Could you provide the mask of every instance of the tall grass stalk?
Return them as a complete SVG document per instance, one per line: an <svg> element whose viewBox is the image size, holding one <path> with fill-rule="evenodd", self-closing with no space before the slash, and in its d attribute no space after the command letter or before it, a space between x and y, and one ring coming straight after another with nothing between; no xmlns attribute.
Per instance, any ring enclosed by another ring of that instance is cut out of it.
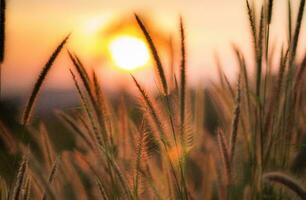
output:
<svg viewBox="0 0 306 200"><path fill-rule="evenodd" d="M221 60L216 57L216 61L220 83L216 82L204 88L188 89L187 73L188 74L185 26L180 16L178 50L179 57L177 73L173 68L176 62L172 59L169 66L163 65L154 36L139 16L135 15L137 23L150 49L159 91L154 95L149 94L133 75L131 79L134 83L141 100L139 109L134 97L124 93L118 104L117 98L110 102L100 83L99 77L92 68L86 67L76 53L67 52L73 68L70 72L80 99L80 107L55 112L67 133L72 133L73 141L67 145L61 145L61 138L53 137L49 140L47 128L41 124L24 127L30 134L32 151L30 164L25 157L20 165L13 191L1 182L0 196L11 199L8 194L14 194L13 199L69 199L73 197L83 199L126 199L130 200L147 199L177 199L181 200L206 199L255 199L286 199L290 197L290 191L300 198L305 200L305 187L286 174L275 172L264 173L272 169L291 170L302 178L304 167L304 148L296 150L293 144L302 143L305 130L305 80L306 56L299 60L301 42L300 38L305 1L300 0L295 25L292 32L291 14L295 16L288 0L288 24L289 46L286 42L280 43L271 34L274 21L278 20L273 0L267 0L260 3L250 0L246 0L246 8L252 40L251 44L254 58L247 60L246 52L233 44L234 53L239 71L236 87L221 69ZM55 60L67 41L68 36L58 46L49 59L39 76L29 100L22 120L24 124L29 124L38 94L45 79ZM1 136L6 146L8 157L14 157L19 148L23 155L27 149L23 143L18 141L18 135L0 121L0 129L6 131ZM62 156L60 168L55 158L59 150ZM170 52L170 60L176 52L173 41ZM283 186L282 188L267 184L263 179ZM0 169L5 168L9 170L10 165L4 162ZM254 65L254 77L249 73ZM169 74L166 67L171 68ZM257 12L258 5L261 9Z"/></svg>
<svg viewBox="0 0 306 200"><path fill-rule="evenodd" d="M148 42L150 49L156 65L156 69L158 73L158 79L160 82L162 87L161 88L164 95L167 95L168 93L168 89L167 80L165 74L164 69L161 62L160 58L153 40L144 24L140 18L136 13L135 16L137 22L145 37L147 42Z"/></svg>
<svg viewBox="0 0 306 200"><path fill-rule="evenodd" d="M290 47L289 64L289 68L290 70L293 66L293 62L296 56L296 54L300 33L303 17L305 4L305 0L300 0L299 8L297 17L296 21L295 28L292 40Z"/></svg>
<svg viewBox="0 0 306 200"><path fill-rule="evenodd" d="M83 104L93 127L97 142L98 145L106 145L107 141L108 141L107 132L104 126L103 128L99 122L97 126L97 124L95 121L94 116L98 116L98 120L100 123L103 119L100 111L99 106L94 95L93 90L90 83L89 77L83 65L77 56L73 56L69 51L69 54L70 58L74 65L81 79L86 92L88 96L93 109L93 113L90 108L82 91L76 80L76 77L72 74L76 87L78 91L83 102ZM100 133L98 125L102 129L101 132L102 138L100 137Z"/></svg>
<svg viewBox="0 0 306 200"><path fill-rule="evenodd" d="M254 10L254 8L252 8L249 2L249 0L246 0L247 11L249 23L252 35L252 38L255 51L256 53L257 45L257 33L256 22L256 18Z"/></svg>
<svg viewBox="0 0 306 200"><path fill-rule="evenodd" d="M147 94L146 92L138 82L134 76L132 76L132 80L133 79L136 86L142 97L143 101L145 104L150 114L151 115L158 130L159 135L161 140L165 145L169 145L169 143L165 135L160 118L159 118L156 110L153 106L153 104L150 98Z"/></svg>
<svg viewBox="0 0 306 200"><path fill-rule="evenodd" d="M186 59L185 40L185 33L184 29L183 20L181 16L180 18L180 27L181 45L181 56L180 75L180 98L180 111L181 129L181 133L182 137L184 135L185 119L185 112L186 96Z"/></svg>
<svg viewBox="0 0 306 200"><path fill-rule="evenodd" d="M100 136L93 114L91 110L88 102L85 96L82 91L74 73L70 70L70 72L72 76L74 83L80 97L81 101L82 104L90 122L94 132L96 141L95 139L97 145L103 145L104 143L101 137Z"/></svg>
<svg viewBox="0 0 306 200"><path fill-rule="evenodd" d="M261 84L262 74L262 64L263 46L263 41L265 28L264 23L265 12L264 11L264 6L262 6L260 14L259 28L258 37L258 41L256 53L256 94L259 99L260 99Z"/></svg>
<svg viewBox="0 0 306 200"><path fill-rule="evenodd" d="M69 35L65 37L63 41L60 43L52 54L48 61L45 65L40 73L38 78L35 84L29 99L22 117L22 124L27 125L29 122L31 118L32 110L33 112L33 107L37 98L38 94L45 79L55 60L61 51L68 39L70 35L69 33Z"/></svg>

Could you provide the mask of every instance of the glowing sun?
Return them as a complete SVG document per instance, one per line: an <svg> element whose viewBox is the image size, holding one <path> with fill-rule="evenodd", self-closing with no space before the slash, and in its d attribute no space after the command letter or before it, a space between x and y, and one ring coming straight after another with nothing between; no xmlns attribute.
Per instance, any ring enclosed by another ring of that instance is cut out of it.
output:
<svg viewBox="0 0 306 200"><path fill-rule="evenodd" d="M119 36L121 37L117 37L110 42L109 49L112 59L116 66L122 69L130 71L145 66L149 61L150 56L149 55L149 51L144 41L136 37L130 36Z"/></svg>

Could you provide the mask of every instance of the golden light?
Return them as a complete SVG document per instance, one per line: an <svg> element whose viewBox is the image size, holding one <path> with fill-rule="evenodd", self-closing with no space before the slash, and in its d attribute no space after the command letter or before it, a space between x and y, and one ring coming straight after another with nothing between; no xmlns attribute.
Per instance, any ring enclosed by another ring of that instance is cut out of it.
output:
<svg viewBox="0 0 306 200"><path fill-rule="evenodd" d="M122 69L129 71L145 66L149 61L150 57L148 48L145 42L142 40L136 37L130 36L118 36L111 41L109 45L109 49L111 56L112 59L116 66Z"/></svg>

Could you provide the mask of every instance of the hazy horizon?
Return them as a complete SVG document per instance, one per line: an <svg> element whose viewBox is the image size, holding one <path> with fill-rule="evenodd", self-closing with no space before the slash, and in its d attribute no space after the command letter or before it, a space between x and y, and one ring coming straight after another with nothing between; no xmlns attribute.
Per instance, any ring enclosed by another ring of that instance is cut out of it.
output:
<svg viewBox="0 0 306 200"><path fill-rule="evenodd" d="M81 55L88 65L95 65L82 51L90 44L91 36L95 30L103 30L109 23L123 19L127 16L132 16L134 12L145 13L155 25L166 37L170 34L177 34L178 28L178 18L180 14L184 18L187 37L187 53L189 72L188 77L192 77L190 84L206 83L215 78L216 71L214 57L216 51L220 56L225 73L231 77L235 75L236 62L231 49L233 43L241 47L248 58L252 56L249 45L251 40L244 0L229 1L225 0L206 1L135 1L103 1L93 0L89 3L84 0L47 1L31 0L24 1L10 0L7 6L7 32L6 55L3 67L3 89L4 95L17 93L21 91L29 92L39 72L55 47L67 33L72 32L72 37L68 45L70 49ZM50 73L45 87L56 89L71 89L72 84L68 69L72 66L63 52ZM272 25L271 39L286 42L286 32L281 30L285 30L286 24L286 1L275 1L273 18L278 18ZM109 67L104 66L101 72L101 78L105 86L112 89L124 87L130 79L129 74ZM144 80L149 79L148 86L155 82L145 68L140 73ZM305 44L306 39L305 28L303 28L300 37L300 44ZM299 46L300 52L304 54L303 47ZM296 10L298 1L292 6ZM302 26L305 27L305 19ZM279 42L276 48L280 48Z"/></svg>

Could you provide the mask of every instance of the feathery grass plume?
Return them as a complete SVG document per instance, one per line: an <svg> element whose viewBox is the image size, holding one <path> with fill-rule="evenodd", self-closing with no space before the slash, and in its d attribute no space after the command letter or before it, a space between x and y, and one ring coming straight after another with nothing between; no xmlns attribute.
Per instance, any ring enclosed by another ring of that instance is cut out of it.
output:
<svg viewBox="0 0 306 200"><path fill-rule="evenodd" d="M231 129L230 152L230 159L231 165L233 162L235 149L237 137L238 129L240 114L240 102L241 98L240 79L240 75L239 73L237 86L236 93L235 106L234 110L232 124Z"/></svg>
<svg viewBox="0 0 306 200"><path fill-rule="evenodd" d="M296 53L300 31L302 23L303 16L304 12L305 2L306 0L300 0L300 3L298 12L298 16L297 16L295 29L292 40L290 47L289 65L290 68L294 67L292 65L294 61L296 54Z"/></svg>
<svg viewBox="0 0 306 200"><path fill-rule="evenodd" d="M134 82L140 93L142 97L143 103L144 101L145 106L148 110L151 117L152 117L156 127L157 127L160 139L166 151L166 155L170 165L172 174L175 179L175 182L178 193L181 193L181 190L178 183L178 178L175 172L174 166L173 163L170 158L168 152L169 143L165 135L165 133L162 126L161 121L154 107L152 102L148 96L145 91L138 82L135 77L131 75L132 79L133 77Z"/></svg>
<svg viewBox="0 0 306 200"><path fill-rule="evenodd" d="M231 181L231 173L230 154L230 150L228 147L224 133L222 129L218 129L217 131L217 135L218 147L219 151L224 167L224 172L226 176L226 180L228 186L229 185Z"/></svg>
<svg viewBox="0 0 306 200"><path fill-rule="evenodd" d="M249 26L250 24L252 34L253 40L255 50L256 52L257 46L257 39L256 32L257 34L256 27L256 19L254 9L256 8L252 8L249 3L249 0L246 0L247 12L249 20Z"/></svg>
<svg viewBox="0 0 306 200"><path fill-rule="evenodd" d="M31 95L25 108L25 110L22 117L22 123L23 125L27 125L29 123L33 109L34 104L36 100L38 94L43 83L45 79L55 60L61 51L68 39L70 35L69 33L69 35L65 37L63 41L60 43L51 56L48 61L45 65L42 71L41 71L37 80L32 91Z"/></svg>
<svg viewBox="0 0 306 200"><path fill-rule="evenodd" d="M158 74L158 79L160 82L162 87L161 88L164 95L168 95L168 87L166 78L164 70L159 56L155 45L147 29L144 24L141 20L137 14L135 14L135 16L136 20L144 35L148 43L155 62Z"/></svg>
<svg viewBox="0 0 306 200"><path fill-rule="evenodd" d="M68 50L68 54L71 60L79 75L81 79L87 93L88 93L89 97L93 104L95 103L95 99L93 94L92 91L90 84L89 77L83 65L78 57L74 54L74 55L70 52Z"/></svg>
<svg viewBox="0 0 306 200"><path fill-rule="evenodd" d="M5 48L5 36L6 14L6 0L1 0L0 3L0 95L1 97L2 80L2 64L4 60Z"/></svg>
<svg viewBox="0 0 306 200"><path fill-rule="evenodd" d="M143 121L140 129L140 131L139 129L140 135L138 140L138 144L136 150L136 157L135 172L133 184L133 190L134 198L137 199L139 198L139 179L141 174L140 173L142 165L147 161L143 160L146 159L146 154L147 146L146 148L148 136L144 129L144 123Z"/></svg>
<svg viewBox="0 0 306 200"><path fill-rule="evenodd" d="M54 162L49 175L48 180L49 188L52 183L53 183L55 176L58 166L58 163L60 159L61 158L57 157ZM44 192L41 199L44 200L48 199L47 198L46 193Z"/></svg>
<svg viewBox="0 0 306 200"><path fill-rule="evenodd" d="M180 27L181 45L181 56L180 75L180 98L180 111L181 129L181 134L183 137L184 132L185 122L185 113L186 93L186 60L185 41L185 34L183 20L181 16L180 19Z"/></svg>
<svg viewBox="0 0 306 200"><path fill-rule="evenodd" d="M95 133L95 138L98 145L103 145L105 140L102 140L102 139L98 130L98 128L95 122L95 120L92 112L88 102L85 96L82 91L74 73L70 70L74 83L80 97L82 105L83 106L93 129L94 135ZM85 80L88 80L83 76L82 80L85 82L82 84L86 85L85 84L89 86L89 83ZM76 61L74 58L71 54L69 54L73 60L73 62L77 65ZM90 97L93 98L93 97L94 96ZM90 93L92 94L91 91Z"/></svg>
<svg viewBox="0 0 306 200"><path fill-rule="evenodd" d="M90 85L89 77L83 65L78 57L79 56L73 55L68 51L69 56L75 67L81 79L87 93L89 97L91 105L92 105L94 112L95 116L97 116L99 122L102 122L103 120L99 107L98 103L92 90L91 83ZM92 127L95 129L96 136L100 145L102 145L105 143L107 143L108 139L107 134L106 127L98 127L104 130L101 131L103 139L103 141L101 138L97 127L95 126ZM88 109L87 112L91 113L90 109ZM100 125L102 124L98 123L99 126L102 126Z"/></svg>
<svg viewBox="0 0 306 200"><path fill-rule="evenodd" d="M182 158L179 159L179 167L181 175L181 181L183 186L183 190L185 198L188 199L188 195L187 188L185 181L183 165L184 162L185 150L184 134L185 130L185 114L186 110L185 106L186 102L186 61L185 40L185 33L182 16L181 18L180 16L180 26L181 48L181 55L180 76L180 123L181 121L180 129L181 143L183 147L183 154ZM172 109L171 110L170 101L168 95L166 95L166 101L169 113L169 118L171 125L173 137L175 144L175 149L178 151L178 148L176 136L174 125ZM178 156L180 154L177 152Z"/></svg>
<svg viewBox="0 0 306 200"><path fill-rule="evenodd" d="M77 121L75 120L67 114L61 111L57 111L56 114L61 121L65 124L74 132L81 137L84 141L90 148L94 148L94 146L92 142L80 128Z"/></svg>
<svg viewBox="0 0 306 200"><path fill-rule="evenodd" d="M261 83L262 73L262 63L263 45L263 41L265 28L264 23L264 6L262 6L260 16L259 31L258 36L258 40L256 58L256 64L257 68L256 73L256 94L259 98L260 96Z"/></svg>
<svg viewBox="0 0 306 200"><path fill-rule="evenodd" d="M267 83L270 76L271 62L274 49L273 47L272 50L270 58L269 57L269 50L270 30L271 22L272 18L273 6L273 0L268 0L268 2L266 10L267 10L266 16L266 20L265 27L266 25L265 38L265 54L266 66L264 82L264 87L263 102L265 103L266 99L267 85L268 87Z"/></svg>
<svg viewBox="0 0 306 200"><path fill-rule="evenodd" d="M87 100L85 96L85 94L83 94L82 90L79 84L75 74L74 73L70 68L69 70L71 75L75 86L77 90L81 100L81 103L85 110L86 115L87 114L90 121L94 129L95 129L95 125L94 120L92 115L92 111L91 113L90 108L88 104Z"/></svg>
<svg viewBox="0 0 306 200"><path fill-rule="evenodd" d="M132 74L131 76L136 86L142 97L143 101L148 109L150 114L151 115L158 130L160 137L161 140L166 146L168 143L166 139L160 118L158 116L157 111L156 111L150 98L147 94L146 92L138 82L134 76Z"/></svg>
<svg viewBox="0 0 306 200"><path fill-rule="evenodd" d="M17 173L17 176L15 184L13 191L12 200L19 200L21 193L22 188L26 178L26 174L28 162L28 157L24 155L23 157Z"/></svg>
<svg viewBox="0 0 306 200"><path fill-rule="evenodd" d="M192 113L191 108L187 110L186 117L186 124L187 124L184 129L185 130L183 139L184 141L185 149L183 150L187 151L182 153L186 153L192 149L195 145L195 134L194 128L191 123L192 123ZM183 156L185 156L184 154Z"/></svg>
<svg viewBox="0 0 306 200"><path fill-rule="evenodd" d="M286 188L290 190L298 196L301 200L305 200L306 198L306 189L302 187L302 184L298 182L291 177L283 173L279 172L268 172L270 173L266 173L263 175L263 179L269 180L271 182L277 183L282 185Z"/></svg>

